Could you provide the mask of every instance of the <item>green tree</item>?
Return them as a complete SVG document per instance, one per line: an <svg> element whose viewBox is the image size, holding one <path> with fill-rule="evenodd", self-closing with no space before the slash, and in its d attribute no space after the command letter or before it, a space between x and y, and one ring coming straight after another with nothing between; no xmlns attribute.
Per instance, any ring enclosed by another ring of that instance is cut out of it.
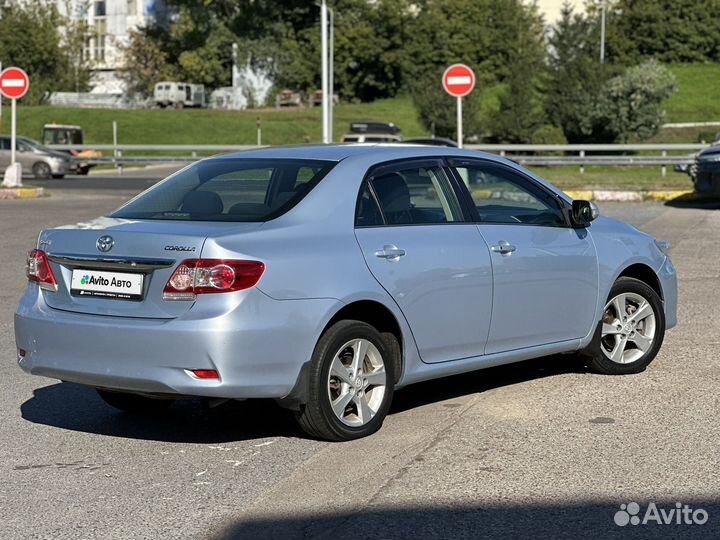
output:
<svg viewBox="0 0 720 540"><path fill-rule="evenodd" d="M465 116L480 111L480 99L485 88L502 82L530 100L532 112L526 119L515 116L527 113L527 108L508 92L499 100L503 113L492 117L489 127L499 129L504 139L523 140L536 128L543 111L537 105L539 79L543 70L544 46L541 19L533 5L516 0L426 0L418 3L407 23L407 43L403 51L405 57L404 76L423 124L430 130L433 121L438 133L452 134L455 121L447 106L453 100L448 101L440 84L440 75L445 67L456 62L466 63L475 71L479 87L466 99ZM480 135L483 129L479 118L469 117L467 136Z"/></svg>
<svg viewBox="0 0 720 540"><path fill-rule="evenodd" d="M31 78L30 90L22 102L26 104L38 104L47 93L54 91L81 91L86 89L89 78L89 68L78 54L78 41L85 39L87 30L73 24L59 14L54 2L47 0L35 0L31 2L14 1L5 4L0 19L0 58L5 66L15 65L24 69ZM63 39L60 28L70 29Z"/></svg>
<svg viewBox="0 0 720 540"><path fill-rule="evenodd" d="M651 57L664 62L697 62L720 61L720 0L613 0L610 4L608 19L607 51L609 60L629 65ZM589 7L589 16L596 21L599 14L597 4L590 2Z"/></svg>
<svg viewBox="0 0 720 540"><path fill-rule="evenodd" d="M600 65L597 52L593 20L575 13L570 3L566 1L562 8L561 17L549 38L549 55L548 60L549 74L545 89L545 105L547 116L552 124L561 128L569 143L601 142L603 126L596 124L595 108L599 100L605 82L617 69L613 67Z"/></svg>
<svg viewBox="0 0 720 540"><path fill-rule="evenodd" d="M613 78L606 83L595 114L596 123L603 125L613 142L626 143L635 140L644 140L654 135L659 131L664 119L663 102L673 95L677 83L671 72L656 60L652 59L640 65L628 68L624 74Z"/></svg>
<svg viewBox="0 0 720 540"><path fill-rule="evenodd" d="M176 71L167 61L167 56L155 39L143 32L137 30L130 33L128 43L123 49L125 64L118 74L124 80L131 95L138 94L147 97L153 94L154 86L158 81L175 79Z"/></svg>
<svg viewBox="0 0 720 540"><path fill-rule="evenodd" d="M533 135L545 121L545 112L543 108L542 82L545 77L545 68L543 51L544 39L542 21L535 13L535 6L531 5L526 17L519 17L517 22L519 26L515 43L512 44L509 71L504 92L501 96L499 110L491 116L491 132L499 141L520 144L533 142Z"/></svg>

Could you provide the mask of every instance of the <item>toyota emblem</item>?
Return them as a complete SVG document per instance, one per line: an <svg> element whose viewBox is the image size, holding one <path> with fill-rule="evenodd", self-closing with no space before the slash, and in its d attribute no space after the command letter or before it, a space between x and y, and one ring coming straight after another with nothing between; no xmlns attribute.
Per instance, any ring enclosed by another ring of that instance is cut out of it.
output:
<svg viewBox="0 0 720 540"><path fill-rule="evenodd" d="M111 236L105 235L97 239L96 245L97 249L101 252L109 252L113 248L114 244L114 240Z"/></svg>

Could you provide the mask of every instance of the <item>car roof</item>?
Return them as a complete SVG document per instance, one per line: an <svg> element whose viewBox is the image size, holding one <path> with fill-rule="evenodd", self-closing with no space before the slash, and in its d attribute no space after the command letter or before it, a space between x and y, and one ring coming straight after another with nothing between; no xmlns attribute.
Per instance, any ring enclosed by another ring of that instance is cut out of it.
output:
<svg viewBox="0 0 720 540"><path fill-rule="evenodd" d="M83 129L79 126L75 125L57 124L51 123L53 124L46 124L42 127L45 129L64 129L77 130L81 130Z"/></svg>
<svg viewBox="0 0 720 540"><path fill-rule="evenodd" d="M376 157L377 162L389 161L397 159L431 157L478 157L499 162L508 161L496 155L477 151L446 147L401 143L362 143L354 144L307 145L273 147L254 150L250 150L216 156L209 159L232 159L236 158L245 159L311 159L331 161L340 161L354 157Z"/></svg>

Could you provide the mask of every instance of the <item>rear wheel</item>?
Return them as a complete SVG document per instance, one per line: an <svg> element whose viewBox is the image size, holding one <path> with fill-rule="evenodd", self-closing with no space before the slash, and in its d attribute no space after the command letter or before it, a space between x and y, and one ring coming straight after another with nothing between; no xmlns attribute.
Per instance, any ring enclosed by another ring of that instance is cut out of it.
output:
<svg viewBox="0 0 720 540"><path fill-rule="evenodd" d="M310 365L308 401L298 415L299 424L310 436L333 441L345 441L359 438L372 434L380 428L387 414L392 400L394 381L394 362L386 341L374 327L359 321L348 320L338 322L326 331L318 342Z"/></svg>
<svg viewBox="0 0 720 540"><path fill-rule="evenodd" d="M36 162L32 167L33 174L36 179L49 179L51 176L51 170L50 166L46 163L42 162Z"/></svg>
<svg viewBox="0 0 720 540"><path fill-rule="evenodd" d="M97 388L97 392L104 402L113 407L119 410L132 413L147 413L163 411L169 408L172 404L174 400L170 399L156 399L136 394L106 390Z"/></svg>
<svg viewBox="0 0 720 540"><path fill-rule="evenodd" d="M632 278L620 277L613 286L603 312L603 318L595 340L585 354L589 357L588 364L592 369L605 374L628 374L642 372L656 356L663 342L665 329L665 320L662 302L656 291L642 281Z"/></svg>

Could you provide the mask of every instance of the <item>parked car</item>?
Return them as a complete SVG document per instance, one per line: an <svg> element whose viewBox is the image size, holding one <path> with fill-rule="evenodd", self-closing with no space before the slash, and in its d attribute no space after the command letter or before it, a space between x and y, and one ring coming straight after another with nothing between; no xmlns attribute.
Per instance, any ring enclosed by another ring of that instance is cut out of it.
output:
<svg viewBox="0 0 720 540"><path fill-rule="evenodd" d="M322 90L316 90L312 96L311 104L314 108L322 105L323 94ZM337 94L332 94L332 104L339 104L339 98Z"/></svg>
<svg viewBox="0 0 720 540"><path fill-rule="evenodd" d="M393 123L374 121L362 121L360 122L354 122L350 124L350 133L343 135L341 139L342 143L383 143L402 142L401 129Z"/></svg>
<svg viewBox="0 0 720 540"><path fill-rule="evenodd" d="M153 100L156 106L163 108L169 107L180 108L189 107L200 108L206 105L204 85L200 84L166 81L162 81L155 84Z"/></svg>
<svg viewBox="0 0 720 540"><path fill-rule="evenodd" d="M70 170L72 161L68 154L52 150L42 145L38 142L24 137L16 137L16 161L21 164L23 173L32 173L36 179L63 178ZM0 171L4 171L11 163L11 137L7 135L0 135Z"/></svg>
<svg viewBox="0 0 720 540"><path fill-rule="evenodd" d="M203 396L215 399L271 398L296 411L300 425L312 436L332 440L348 440L371 434L383 424L395 390L413 383L550 354L582 353L593 370L611 375L644 371L660 349L666 329L676 325L677 284L667 244L617 220L599 216L593 203L571 199L557 188L515 164L497 156L450 148L394 145L268 148L212 158L193 163L96 222L42 231L27 260L28 285L15 314L15 333L19 366L29 373L96 387L103 400L119 409L144 414L165 408L178 396Z"/></svg>
<svg viewBox="0 0 720 540"><path fill-rule="evenodd" d="M696 154L694 163L685 170L691 178L696 192L703 194L720 195L720 145L715 144Z"/></svg>
<svg viewBox="0 0 720 540"><path fill-rule="evenodd" d="M301 92L295 92L291 90L283 90L277 94L276 99L276 108L293 107L303 107L303 100Z"/></svg>
<svg viewBox="0 0 720 540"><path fill-rule="evenodd" d="M73 125L51 124L46 124L43 126L42 141L43 145L80 145L84 144L83 129L79 126ZM90 169L96 166L87 160L102 157L102 152L89 149L72 150L62 151L73 157L70 168L72 172L82 175L87 175Z"/></svg>

